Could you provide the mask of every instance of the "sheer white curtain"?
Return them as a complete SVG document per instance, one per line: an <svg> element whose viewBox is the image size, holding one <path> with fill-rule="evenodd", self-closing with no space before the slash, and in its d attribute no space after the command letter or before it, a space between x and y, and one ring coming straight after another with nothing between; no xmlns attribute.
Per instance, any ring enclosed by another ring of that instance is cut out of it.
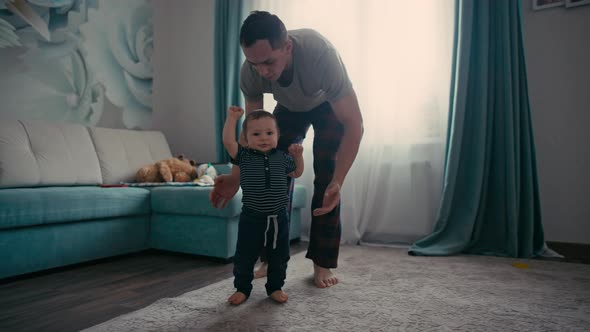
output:
<svg viewBox="0 0 590 332"><path fill-rule="evenodd" d="M289 29L313 28L329 39L340 52L358 96L364 120L365 133L359 153L342 189L342 243L374 243L396 245L408 244L430 233L434 224L441 191L449 94L454 6L453 0L427 1L376 0L256 0L253 8L277 14ZM305 140L306 172L297 182L307 185L309 194L313 192L312 148L313 134L312 129ZM311 220L309 206L303 217L302 238L307 238ZM265 96L265 108L271 111L276 103L271 96Z"/></svg>

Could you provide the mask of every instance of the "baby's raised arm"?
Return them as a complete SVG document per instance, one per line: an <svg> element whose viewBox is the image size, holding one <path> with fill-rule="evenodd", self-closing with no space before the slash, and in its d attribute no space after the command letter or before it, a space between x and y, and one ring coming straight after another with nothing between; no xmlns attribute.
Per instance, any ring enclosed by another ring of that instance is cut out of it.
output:
<svg viewBox="0 0 590 332"><path fill-rule="evenodd" d="M303 146L300 144L291 144L288 149L289 153L295 162L296 170L290 173L289 174L290 177L296 178L300 177L303 173L304 169L303 150Z"/></svg>
<svg viewBox="0 0 590 332"><path fill-rule="evenodd" d="M244 113L243 109L237 106L231 106L228 111L228 115L223 128L223 143L225 148L229 154L232 159L236 157L238 146L235 135L236 125L238 121Z"/></svg>

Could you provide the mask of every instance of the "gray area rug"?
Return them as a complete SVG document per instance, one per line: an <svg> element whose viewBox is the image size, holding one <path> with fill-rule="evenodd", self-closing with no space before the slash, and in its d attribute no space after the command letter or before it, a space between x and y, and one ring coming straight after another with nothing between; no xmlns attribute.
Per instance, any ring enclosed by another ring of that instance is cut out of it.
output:
<svg viewBox="0 0 590 332"><path fill-rule="evenodd" d="M225 300L233 293L233 278L172 298L162 299L145 308L92 327L88 331L339 331L590 331L590 265L479 256L419 257L408 256L406 250L399 249L353 246L342 246L340 256L340 266L336 271L340 281L339 285L326 289L316 289L311 281L312 267L303 252L291 258L285 290L290 297L286 304L277 304L265 296L263 279L255 280L253 293L246 303L236 307L228 305ZM513 263L523 263L529 266L514 267Z"/></svg>

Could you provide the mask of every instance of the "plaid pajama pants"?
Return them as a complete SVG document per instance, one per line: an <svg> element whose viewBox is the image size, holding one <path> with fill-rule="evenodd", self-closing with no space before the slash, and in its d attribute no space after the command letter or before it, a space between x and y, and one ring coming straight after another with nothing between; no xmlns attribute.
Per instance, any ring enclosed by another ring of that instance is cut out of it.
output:
<svg viewBox="0 0 590 332"><path fill-rule="evenodd" d="M324 193L334 174L337 153L344 131L342 126L333 111L328 101L307 112L292 112L278 103L273 113L276 117L280 135L277 148L286 152L291 144L302 142L310 126L314 127L313 157L314 181L314 189L311 210L322 206ZM325 268L337 268L340 240L341 236L340 203L333 211L322 216L312 216L310 235L310 241L306 257L313 260L315 264ZM293 192L293 181L289 178L290 184L289 203L288 210L290 215Z"/></svg>

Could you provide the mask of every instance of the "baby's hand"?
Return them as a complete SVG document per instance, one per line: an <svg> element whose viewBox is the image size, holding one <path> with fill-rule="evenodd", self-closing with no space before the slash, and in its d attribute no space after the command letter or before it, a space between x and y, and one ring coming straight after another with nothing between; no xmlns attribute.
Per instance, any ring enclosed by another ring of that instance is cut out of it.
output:
<svg viewBox="0 0 590 332"><path fill-rule="evenodd" d="M303 146L300 144L291 144L288 149L289 154L294 157L301 156L302 156L303 150Z"/></svg>
<svg viewBox="0 0 590 332"><path fill-rule="evenodd" d="M228 112L228 117L238 119L244 114L244 110L240 107L236 106L230 106Z"/></svg>

